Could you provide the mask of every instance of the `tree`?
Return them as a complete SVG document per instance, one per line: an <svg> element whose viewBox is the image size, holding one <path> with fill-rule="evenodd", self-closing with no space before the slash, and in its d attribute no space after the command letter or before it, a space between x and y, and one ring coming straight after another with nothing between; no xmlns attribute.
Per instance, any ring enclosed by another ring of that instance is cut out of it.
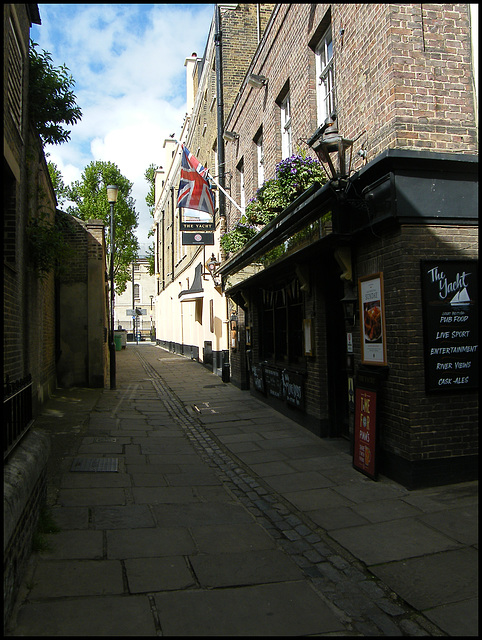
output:
<svg viewBox="0 0 482 640"><path fill-rule="evenodd" d="M155 172L157 168L155 164L151 164L146 170L144 176L149 185L149 189L148 193L145 198L146 204L148 205L149 213L154 217L155 203Z"/></svg>
<svg viewBox="0 0 482 640"><path fill-rule="evenodd" d="M155 173L157 168L155 164L151 164L146 170L144 176L149 185L149 190L145 198L146 203L150 214L154 217L155 205ZM155 252L154 243L148 248L146 256L148 260L149 271L149 275L154 275L155 271ZM151 228L148 233L148 237L154 236L154 232Z"/></svg>
<svg viewBox="0 0 482 640"><path fill-rule="evenodd" d="M113 162L93 161L85 168L80 181L75 181L67 190L67 198L76 204L67 208L67 212L83 220L94 219L100 219L106 224L109 254L111 250L110 233L110 206L107 200L106 185L115 185L119 188L117 201L114 207L114 272L115 290L119 294L125 291L127 282L131 280L131 264L138 257L139 244L134 232L138 225L138 214L135 209L135 202L131 196L132 183L123 175Z"/></svg>
<svg viewBox="0 0 482 640"><path fill-rule="evenodd" d="M64 183L62 174L55 163L49 161L47 164L49 173L59 207L63 206L67 197L67 188Z"/></svg>
<svg viewBox="0 0 482 640"><path fill-rule="evenodd" d="M60 144L69 140L71 131L62 125L73 125L82 118L81 108L76 104L76 97L71 89L75 83L66 66L62 65L58 68L53 67L51 54L43 50L39 53L35 48L38 44L30 40L29 57L30 66L29 77L29 100L30 118L37 130L44 144Z"/></svg>

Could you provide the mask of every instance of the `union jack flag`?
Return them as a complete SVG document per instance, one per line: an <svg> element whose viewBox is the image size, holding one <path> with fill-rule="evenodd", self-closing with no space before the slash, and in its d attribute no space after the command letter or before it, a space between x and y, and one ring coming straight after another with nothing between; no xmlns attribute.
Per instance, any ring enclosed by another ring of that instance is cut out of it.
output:
<svg viewBox="0 0 482 640"><path fill-rule="evenodd" d="M182 144L181 171L181 176L178 195L177 206L207 212L214 217L214 198L207 179L208 171L188 149Z"/></svg>

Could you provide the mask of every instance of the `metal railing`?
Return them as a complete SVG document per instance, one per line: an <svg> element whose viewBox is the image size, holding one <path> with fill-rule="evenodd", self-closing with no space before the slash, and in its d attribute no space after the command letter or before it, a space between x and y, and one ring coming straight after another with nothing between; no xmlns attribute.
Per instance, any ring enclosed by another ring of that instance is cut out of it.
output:
<svg viewBox="0 0 482 640"><path fill-rule="evenodd" d="M32 407L32 378L30 374L26 377L11 383L7 381L4 385L4 395L3 408L4 412L3 427L4 453L4 462L30 428L33 422Z"/></svg>

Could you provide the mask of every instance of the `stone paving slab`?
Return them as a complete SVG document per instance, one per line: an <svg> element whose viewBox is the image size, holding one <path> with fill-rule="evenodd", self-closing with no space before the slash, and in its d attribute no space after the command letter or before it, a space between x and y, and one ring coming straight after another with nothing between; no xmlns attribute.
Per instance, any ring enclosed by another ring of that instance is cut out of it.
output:
<svg viewBox="0 0 482 640"><path fill-rule="evenodd" d="M479 540L478 531L478 505L469 505L463 507L446 510L440 512L428 514L420 518L421 522L438 530L461 543L471 545L477 544Z"/></svg>
<svg viewBox="0 0 482 640"><path fill-rule="evenodd" d="M321 488L319 489L311 489L303 491L287 492L283 495L287 500L303 511L313 511L317 509L333 508L340 506L349 506L353 504L350 500L330 488Z"/></svg>
<svg viewBox="0 0 482 640"><path fill-rule="evenodd" d="M147 505L141 504L139 505L113 506L103 506L93 507L92 512L92 524L95 529L134 529L146 527L154 527L155 523L154 519Z"/></svg>
<svg viewBox="0 0 482 640"><path fill-rule="evenodd" d="M199 524L190 527L190 532L200 553L212 554L217 553L239 552L264 549L274 548L275 544L273 538L267 534L263 528L257 524L248 524L216 525L212 526Z"/></svg>
<svg viewBox="0 0 482 640"><path fill-rule="evenodd" d="M106 534L107 546L107 558L112 559L141 558L151 558L163 556L188 555L195 553L196 546L190 533L187 528L177 527L164 527L162 528L151 528L108 530Z"/></svg>
<svg viewBox="0 0 482 640"><path fill-rule="evenodd" d="M424 611L425 616L446 632L449 635L461 637L468 636L480 636L480 632L478 622L478 617L479 607L478 598L472 598L472 599L446 605L440 606Z"/></svg>
<svg viewBox="0 0 482 640"><path fill-rule="evenodd" d="M311 634L346 633L345 628L314 590L305 582L290 582L285 583L216 590L190 591L156 594L155 598L164 635L175 636L300 636Z"/></svg>
<svg viewBox="0 0 482 640"><path fill-rule="evenodd" d="M98 636L156 636L156 630L150 608L150 604L147 596L106 596L104 597L88 597L80 598L28 603L23 607L19 613L15 635L36 636L79 636L83 637Z"/></svg>
<svg viewBox="0 0 482 640"><path fill-rule="evenodd" d="M368 524L368 520L363 517L354 511L352 508L344 506L337 506L339 507L326 508L307 511L307 513L313 521L327 531L329 531Z"/></svg>
<svg viewBox="0 0 482 640"><path fill-rule="evenodd" d="M59 503L63 506L81 506L104 505L125 505L125 494L122 488L103 488L91 487L93 488L65 489L61 489L59 493Z"/></svg>
<svg viewBox="0 0 482 640"><path fill-rule="evenodd" d="M252 550L245 552L236 552L191 556L190 561L201 586L207 588L215 588L250 585L299 580L303 579L303 574L296 564L283 552L273 549L266 550Z"/></svg>
<svg viewBox="0 0 482 640"><path fill-rule="evenodd" d="M353 511L369 522L375 523L420 515L420 511L414 507L400 500L393 499L382 500L357 504L352 507Z"/></svg>
<svg viewBox="0 0 482 640"><path fill-rule="evenodd" d="M189 570L185 559L181 556L173 556L173 557L125 559L125 565L130 594L186 589L190 588L196 584Z"/></svg>
<svg viewBox="0 0 482 640"><path fill-rule="evenodd" d="M153 510L155 514L158 526L183 526L190 527L200 523L207 524L251 524L253 520L252 516L242 507L236 504L216 503L198 503L188 504L167 504L160 506L154 505Z"/></svg>
<svg viewBox="0 0 482 640"><path fill-rule="evenodd" d="M293 492L312 489L318 489L333 486L333 482L321 474L315 471L294 472L294 469L292 473L267 477L266 480L276 491L282 494L288 492Z"/></svg>
<svg viewBox="0 0 482 640"><path fill-rule="evenodd" d="M371 567L371 571L392 588L396 588L398 593L416 609L423 610L445 604L449 604L469 598L473 595L472 584L478 579L478 554L476 550L468 548L414 558Z"/></svg>
<svg viewBox="0 0 482 640"><path fill-rule="evenodd" d="M176 487L164 487L132 487L132 494L136 504L157 505L172 505L173 503L186 505L189 503L195 503L199 502L199 495L194 491L192 486Z"/></svg>
<svg viewBox="0 0 482 640"><path fill-rule="evenodd" d="M122 594L124 590L121 562L106 560L101 561L89 560L73 560L54 560L37 564L32 579L34 585L29 595L32 600L43 598L53 598L60 597Z"/></svg>
<svg viewBox="0 0 482 640"><path fill-rule="evenodd" d="M330 534L335 540L368 565L372 565L415 557L453 549L460 547L455 541L413 519L392 521L358 526L332 531Z"/></svg>
<svg viewBox="0 0 482 640"><path fill-rule="evenodd" d="M89 526L89 511L88 507L68 507L54 506L51 511L54 521L61 530L84 529Z"/></svg>
<svg viewBox="0 0 482 640"><path fill-rule="evenodd" d="M102 559L103 555L103 533L100 531L84 530L72 530L68 531L63 531L53 534L44 534L46 541L50 548L48 551L44 551L40 554L42 558L47 559Z"/></svg>

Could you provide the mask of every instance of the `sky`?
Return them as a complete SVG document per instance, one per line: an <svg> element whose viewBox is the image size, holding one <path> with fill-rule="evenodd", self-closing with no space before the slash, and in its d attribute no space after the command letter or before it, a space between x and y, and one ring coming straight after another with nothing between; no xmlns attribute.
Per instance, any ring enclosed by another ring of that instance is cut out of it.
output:
<svg viewBox="0 0 482 640"><path fill-rule="evenodd" d="M66 185L80 179L84 168L92 161L101 160L115 163L123 175L134 184L130 193L136 202L139 224L136 234L142 246L153 240L147 237L153 221L145 202L149 186L143 175L150 164L162 165L164 161L163 141L173 133L179 136L186 111L186 74L185 59L194 52L203 55L214 11L214 4L38 4L42 25L32 25L30 38L39 45L36 49L50 52L54 67L66 66L75 81L74 91L77 105L82 109L82 120L71 127L70 141L59 145L47 145L48 160L56 163Z"/></svg>

